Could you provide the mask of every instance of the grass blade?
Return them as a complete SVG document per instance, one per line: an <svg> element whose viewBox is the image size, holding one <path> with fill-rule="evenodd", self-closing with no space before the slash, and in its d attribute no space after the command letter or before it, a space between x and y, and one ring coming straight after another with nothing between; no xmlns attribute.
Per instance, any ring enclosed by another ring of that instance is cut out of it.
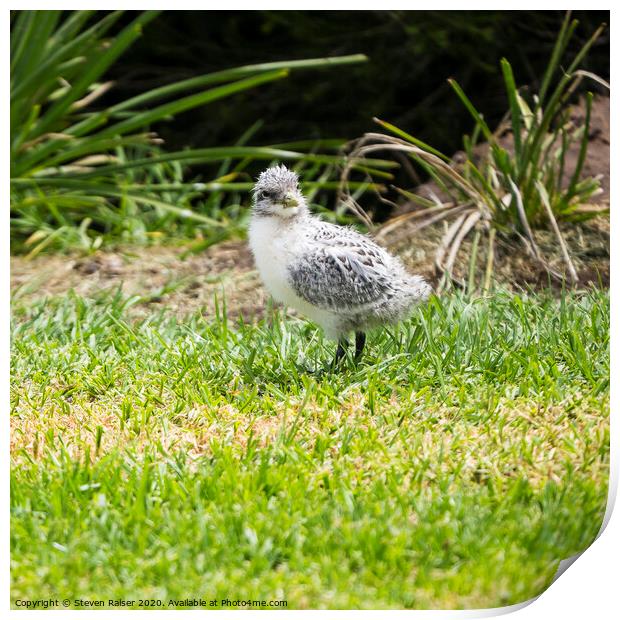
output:
<svg viewBox="0 0 620 620"><path fill-rule="evenodd" d="M454 90L472 116L476 123L480 128L488 142L494 142L494 137L488 126L480 114L466 95L458 83L453 79L449 79L448 82Z"/></svg>
<svg viewBox="0 0 620 620"><path fill-rule="evenodd" d="M578 23L576 20L570 21L571 12L567 11L558 36L548 65L545 72L538 95L539 97L539 107L543 107L545 103L545 97L552 78L559 64L562 55Z"/></svg>
<svg viewBox="0 0 620 620"><path fill-rule="evenodd" d="M402 138L420 148L434 154L447 162L451 162L450 158L431 146L393 125L385 121L379 119L375 117L373 121L399 137Z"/></svg>
<svg viewBox="0 0 620 620"><path fill-rule="evenodd" d="M577 163L568 188L567 195L568 201L575 193L575 188L580 178L587 152L590 136L590 125L593 94L589 91L586 96L586 104L585 117L583 129L583 133Z"/></svg>
<svg viewBox="0 0 620 620"><path fill-rule="evenodd" d="M521 163L522 158L521 147L521 114L518 99L518 93L515 82L514 77L510 63L505 58L501 60L501 66L507 91L512 123L512 133L514 141L515 159L516 158L518 178L520 178L522 172Z"/></svg>

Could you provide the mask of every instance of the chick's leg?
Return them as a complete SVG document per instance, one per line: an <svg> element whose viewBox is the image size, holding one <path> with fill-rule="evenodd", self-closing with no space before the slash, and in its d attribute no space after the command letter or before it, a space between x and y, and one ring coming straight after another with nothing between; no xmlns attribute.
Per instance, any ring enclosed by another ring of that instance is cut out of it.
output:
<svg viewBox="0 0 620 620"><path fill-rule="evenodd" d="M361 358L364 348L366 340L366 336L364 332L356 332L355 339L355 361L357 361Z"/></svg>
<svg viewBox="0 0 620 620"><path fill-rule="evenodd" d="M347 350L349 343L346 338L341 338L338 340L338 344L332 366L334 367L338 366L340 362L346 355Z"/></svg>

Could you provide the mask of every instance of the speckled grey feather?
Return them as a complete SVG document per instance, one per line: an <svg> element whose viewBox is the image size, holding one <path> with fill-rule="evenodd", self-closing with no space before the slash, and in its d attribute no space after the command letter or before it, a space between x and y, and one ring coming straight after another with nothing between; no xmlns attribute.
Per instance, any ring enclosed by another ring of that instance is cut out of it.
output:
<svg viewBox="0 0 620 620"><path fill-rule="evenodd" d="M287 267L291 285L299 296L315 306L333 311L342 316L342 331L361 330L399 320L404 312L416 302L427 298L430 288L421 277L409 275L399 260L389 254L368 237L348 228L337 226L312 218L313 222L306 230L307 240L316 245L315 249L302 255Z"/></svg>
<svg viewBox="0 0 620 620"><path fill-rule="evenodd" d="M367 236L347 227L337 226L323 221L311 214L299 189L297 176L282 165L266 170L261 174L255 187L253 215L250 231L250 243L260 272L268 288L277 299L297 308L321 324L330 337L339 337L351 331L362 332L374 327L397 322L407 316L415 305L428 297L432 289L421 277L409 274L399 259L393 256Z"/></svg>

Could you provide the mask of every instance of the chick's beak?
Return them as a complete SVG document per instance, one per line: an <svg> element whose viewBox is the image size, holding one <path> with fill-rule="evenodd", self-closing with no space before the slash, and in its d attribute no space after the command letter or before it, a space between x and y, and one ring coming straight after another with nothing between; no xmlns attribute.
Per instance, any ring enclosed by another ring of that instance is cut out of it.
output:
<svg viewBox="0 0 620 620"><path fill-rule="evenodd" d="M299 203L297 198L294 193L290 192L288 192L285 196L282 202L283 205L288 208L289 207L294 207L298 206Z"/></svg>

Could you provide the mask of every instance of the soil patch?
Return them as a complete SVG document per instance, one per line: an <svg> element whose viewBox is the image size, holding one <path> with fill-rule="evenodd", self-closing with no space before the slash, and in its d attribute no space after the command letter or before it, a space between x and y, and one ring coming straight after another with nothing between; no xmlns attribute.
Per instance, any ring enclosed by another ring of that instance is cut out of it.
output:
<svg viewBox="0 0 620 620"><path fill-rule="evenodd" d="M102 251L86 257L79 255L40 255L31 260L16 255L11 258L11 286L13 297L33 301L37 299L64 294L71 290L84 297L94 297L103 291L120 289L124 295L140 297L140 303L132 307L132 312L145 315L162 305L175 314L182 316L201 310L208 316L214 316L216 303L226 302L227 314L232 320L240 316L248 320L262 314L268 297L253 266L253 260L246 242L232 241L217 245L200 254L184 256L185 248L164 246L121 248L115 251Z"/></svg>
<svg viewBox="0 0 620 620"><path fill-rule="evenodd" d="M539 289L560 289L564 286L568 287L569 278L564 260L555 235L552 231L538 230L532 232L540 251L551 268L564 276L566 283L551 277L544 266L528 254L522 242L517 239L508 241L496 236L494 252L494 282L504 288L519 291L530 288ZM569 249L579 280L579 287L595 286L608 288L610 280L610 237L609 218L599 217L588 222L559 226ZM411 232L412 226L405 224L398 230L385 236L385 243L399 255L411 271L424 275L432 284L437 284L441 278L434 264L436 251L447 225L430 226L420 231ZM463 242L454 264L454 276L457 281L467 281L471 261L473 241L471 237ZM482 235L475 260L475 283L480 285L485 271L488 252L487 236Z"/></svg>

